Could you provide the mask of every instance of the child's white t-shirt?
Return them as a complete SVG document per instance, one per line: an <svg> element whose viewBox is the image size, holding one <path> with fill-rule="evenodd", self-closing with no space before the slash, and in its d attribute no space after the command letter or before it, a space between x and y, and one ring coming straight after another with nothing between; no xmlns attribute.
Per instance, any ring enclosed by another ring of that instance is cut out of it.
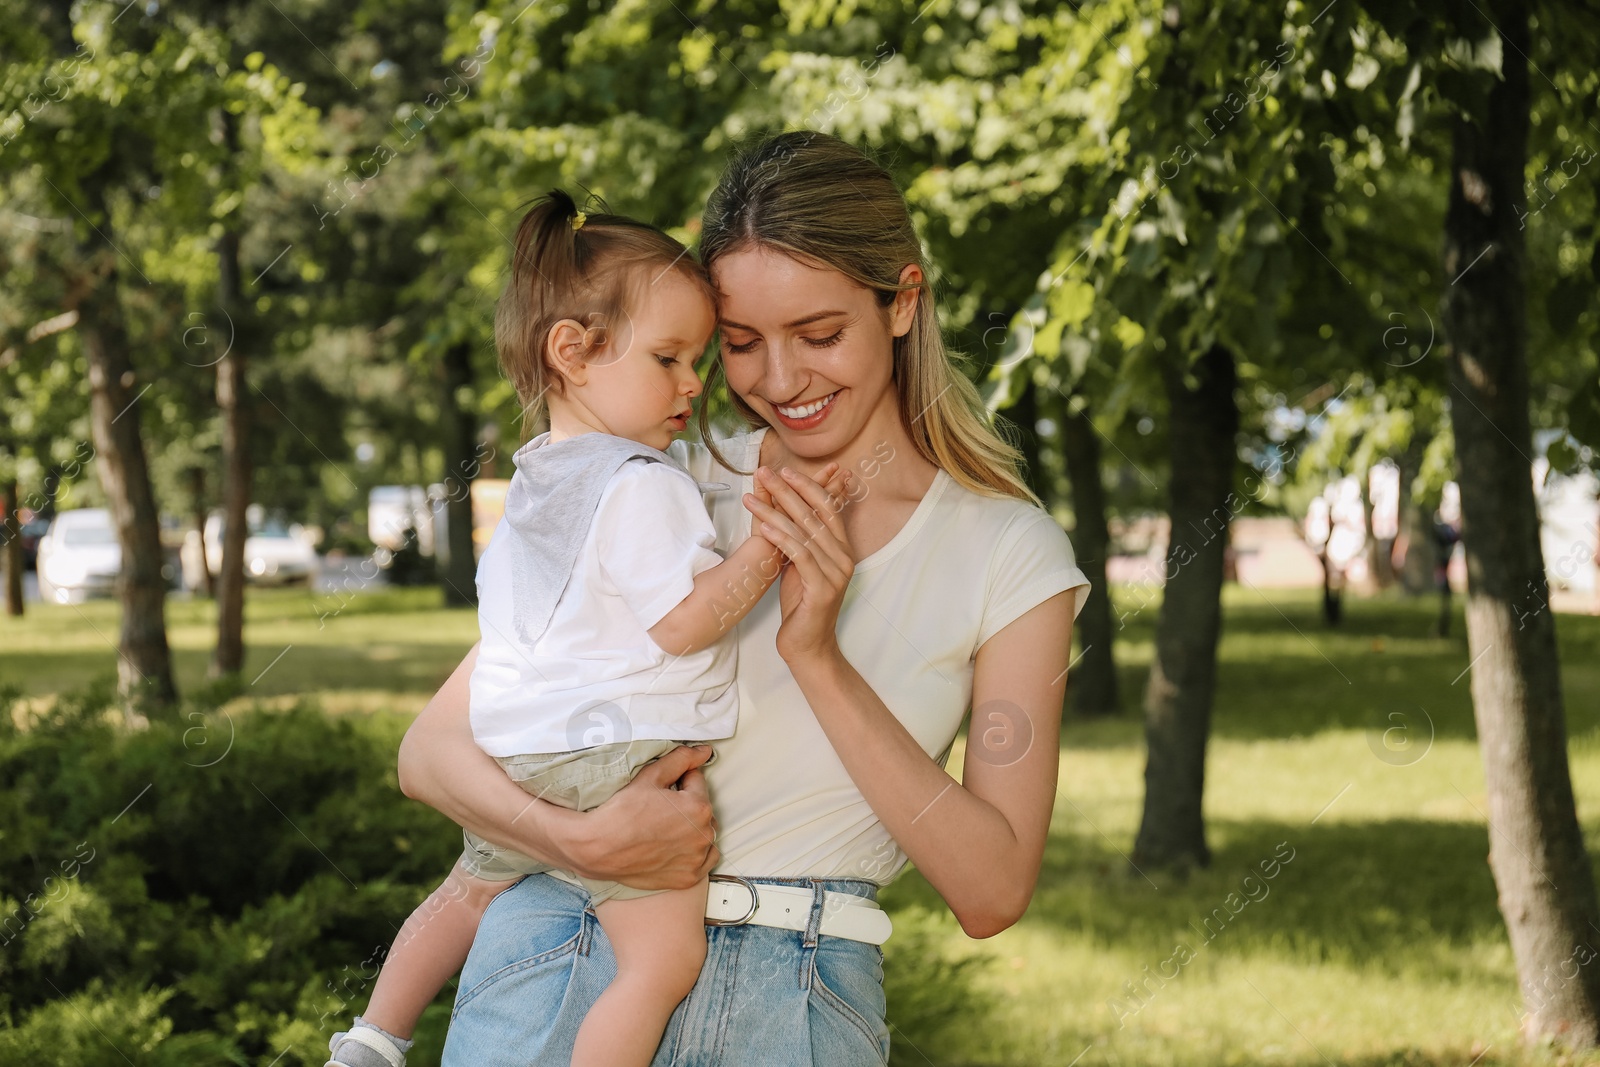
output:
<svg viewBox="0 0 1600 1067"><path fill-rule="evenodd" d="M662 650L647 633L692 591L696 575L724 561L714 548L717 535L695 480L678 466L636 458L622 463L603 491L587 537L545 632L529 648L516 637L506 539L516 535L504 518L498 524L477 568L481 646L470 680L470 719L475 740L491 757L560 752L635 739L715 740L732 735L737 721L736 644L731 634L698 652L681 657Z"/></svg>

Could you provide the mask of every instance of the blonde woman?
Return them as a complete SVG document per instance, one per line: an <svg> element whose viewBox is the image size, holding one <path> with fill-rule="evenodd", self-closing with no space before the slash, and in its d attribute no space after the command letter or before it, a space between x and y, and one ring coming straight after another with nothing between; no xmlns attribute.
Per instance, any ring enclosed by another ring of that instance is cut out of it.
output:
<svg viewBox="0 0 1600 1067"><path fill-rule="evenodd" d="M653 1062L661 1067L864 1067L888 1061L880 949L890 925L873 900L910 859L941 895L969 936L988 937L1016 923L1032 898L1052 811L1072 623L1089 589L1067 538L1018 477L1018 453L990 428L977 395L944 351L919 244L902 195L887 172L847 143L800 130L765 140L733 162L707 204L701 253L720 294L716 364L749 431L713 441L701 406L702 445L674 442L669 451L699 482L730 485L706 494L720 553L727 555L751 533L752 514L788 561L737 628L740 724L703 774L704 748L676 748L598 808L581 814L528 798L471 742L467 689L475 648L414 723L399 753L402 787L476 834L578 874L644 888L685 888L710 874L705 966L673 1016ZM582 888L543 874L526 878L489 905L462 975L444 1061L450 1067L567 1064L579 1023L614 974L615 958ZM852 474L848 503L839 510L812 476L834 461ZM960 784L942 766L969 709L973 716Z"/></svg>

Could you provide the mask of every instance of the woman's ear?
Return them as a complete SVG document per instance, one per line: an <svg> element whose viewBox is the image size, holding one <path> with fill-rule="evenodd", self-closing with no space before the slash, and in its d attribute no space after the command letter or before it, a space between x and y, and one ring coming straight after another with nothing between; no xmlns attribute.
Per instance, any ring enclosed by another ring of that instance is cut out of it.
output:
<svg viewBox="0 0 1600 1067"><path fill-rule="evenodd" d="M586 329L581 323L569 318L560 320L552 326L547 335L545 350L547 364L559 372L562 378L578 386L585 385L588 369L584 358L590 347Z"/></svg>
<svg viewBox="0 0 1600 1067"><path fill-rule="evenodd" d="M915 285L920 287L897 292L890 308L890 323L892 336L899 337L908 333L911 328L920 297L924 274L919 265L913 263L904 267L900 274L899 280L902 285Z"/></svg>

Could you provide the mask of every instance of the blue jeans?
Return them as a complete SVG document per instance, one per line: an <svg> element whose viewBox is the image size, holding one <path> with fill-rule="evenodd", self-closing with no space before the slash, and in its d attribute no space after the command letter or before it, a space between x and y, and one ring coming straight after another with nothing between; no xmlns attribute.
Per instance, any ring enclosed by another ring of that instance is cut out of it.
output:
<svg viewBox="0 0 1600 1067"><path fill-rule="evenodd" d="M880 1067L888 1061L889 1038L882 985L882 950L871 944L814 933L821 916L819 891L807 932L752 925L707 927L708 955L698 981L672 1017L651 1067ZM496 898L486 911L462 974L443 1058L443 1067L567 1067L581 1020L616 972L613 952L583 889L543 873L528 877ZM877 884L857 879L758 878L751 881L834 891L875 899Z"/></svg>

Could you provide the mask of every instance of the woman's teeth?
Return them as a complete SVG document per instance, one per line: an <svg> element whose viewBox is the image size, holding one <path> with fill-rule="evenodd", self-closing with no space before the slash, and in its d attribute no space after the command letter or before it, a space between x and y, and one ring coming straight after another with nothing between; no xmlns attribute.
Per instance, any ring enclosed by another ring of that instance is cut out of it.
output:
<svg viewBox="0 0 1600 1067"><path fill-rule="evenodd" d="M777 410L786 417L793 419L802 419L818 412L830 401L835 394L829 394L824 397L797 408L777 406Z"/></svg>

